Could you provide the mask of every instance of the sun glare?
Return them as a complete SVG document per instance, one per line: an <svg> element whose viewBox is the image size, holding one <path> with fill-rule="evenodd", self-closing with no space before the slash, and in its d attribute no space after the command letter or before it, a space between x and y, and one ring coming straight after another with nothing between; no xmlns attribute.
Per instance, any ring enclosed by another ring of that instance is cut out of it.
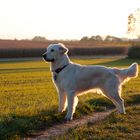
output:
<svg viewBox="0 0 140 140"><path fill-rule="evenodd" d="M136 0L131 1L125 0L120 0L116 1L112 0L105 1L101 0L60 0L20 0L22 1L16 0L6 0L0 2L0 16L1 20L0 25L0 38L32 38L36 35L44 36L49 39L79 39L84 36L101 35L112 35L121 37L126 36L127 28L127 19L128 15L138 8L140 5L140 1Z"/></svg>

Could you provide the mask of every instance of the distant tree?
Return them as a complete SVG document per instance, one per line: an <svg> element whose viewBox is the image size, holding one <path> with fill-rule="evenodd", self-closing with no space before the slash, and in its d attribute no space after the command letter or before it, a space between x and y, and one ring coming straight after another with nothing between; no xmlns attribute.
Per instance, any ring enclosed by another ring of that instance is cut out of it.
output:
<svg viewBox="0 0 140 140"><path fill-rule="evenodd" d="M82 37L80 41L88 41L90 39L86 36Z"/></svg>
<svg viewBox="0 0 140 140"><path fill-rule="evenodd" d="M83 38L82 37L80 41L103 41L102 37L99 35L95 35L97 36L93 36L89 37L85 36Z"/></svg>
<svg viewBox="0 0 140 140"><path fill-rule="evenodd" d="M46 41L48 40L44 37L39 36L35 36L32 40L33 41Z"/></svg>
<svg viewBox="0 0 140 140"><path fill-rule="evenodd" d="M103 38L99 35L96 36L96 41L103 41Z"/></svg>
<svg viewBox="0 0 140 140"><path fill-rule="evenodd" d="M14 41L18 41L17 37L16 39L15 37Z"/></svg>
<svg viewBox="0 0 140 140"><path fill-rule="evenodd" d="M88 39L91 41L96 41L96 36L92 36Z"/></svg>
<svg viewBox="0 0 140 140"><path fill-rule="evenodd" d="M107 37L103 40L106 41L114 41L119 42L117 41L122 41L120 38L108 35L109 36L105 36Z"/></svg>
<svg viewBox="0 0 140 140"><path fill-rule="evenodd" d="M128 34L132 35L130 34L132 34L138 37L139 39L140 37L140 9L138 9L133 13L131 13L128 17L128 29L127 30Z"/></svg>
<svg viewBox="0 0 140 140"><path fill-rule="evenodd" d="M95 35L97 36L92 36L88 39L91 41L102 41L103 40L101 36L99 35Z"/></svg>

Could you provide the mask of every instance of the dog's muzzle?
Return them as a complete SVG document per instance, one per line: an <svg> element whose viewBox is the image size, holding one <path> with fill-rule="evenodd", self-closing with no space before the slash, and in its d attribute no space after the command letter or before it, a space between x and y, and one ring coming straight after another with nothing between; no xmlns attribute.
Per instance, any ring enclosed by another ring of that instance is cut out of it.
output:
<svg viewBox="0 0 140 140"><path fill-rule="evenodd" d="M48 55L44 54L42 55L45 60L46 60L46 56Z"/></svg>
<svg viewBox="0 0 140 140"><path fill-rule="evenodd" d="M43 54L43 57L45 61L49 62L53 62L55 60L53 59L48 59L46 54Z"/></svg>

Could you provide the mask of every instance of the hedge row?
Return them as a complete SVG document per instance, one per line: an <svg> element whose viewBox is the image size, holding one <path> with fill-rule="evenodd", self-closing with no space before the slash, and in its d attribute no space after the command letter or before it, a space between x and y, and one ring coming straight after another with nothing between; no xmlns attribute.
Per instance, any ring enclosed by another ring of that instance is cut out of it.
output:
<svg viewBox="0 0 140 140"><path fill-rule="evenodd" d="M34 48L30 48L32 49L0 49L0 58L15 58L30 57L38 57L42 56L42 55L45 51L47 49L38 48L40 49Z"/></svg>
<svg viewBox="0 0 140 140"><path fill-rule="evenodd" d="M128 53L128 57L134 59L140 58L140 43L138 44L133 44L132 47L129 48Z"/></svg>
<svg viewBox="0 0 140 140"><path fill-rule="evenodd" d="M128 50L128 48L126 47L102 47L104 48L98 47L100 48L70 48L69 51L69 55L73 56L80 55L91 55L89 56L96 55L126 55ZM27 49L0 49L0 58L13 58L30 57L41 57L44 52L45 52L46 48L33 48L29 49L25 48Z"/></svg>
<svg viewBox="0 0 140 140"><path fill-rule="evenodd" d="M81 48L83 49L79 48L71 48L69 52L70 55L91 55L89 56L96 55L126 55L128 51L128 48L126 47L101 47L97 48Z"/></svg>

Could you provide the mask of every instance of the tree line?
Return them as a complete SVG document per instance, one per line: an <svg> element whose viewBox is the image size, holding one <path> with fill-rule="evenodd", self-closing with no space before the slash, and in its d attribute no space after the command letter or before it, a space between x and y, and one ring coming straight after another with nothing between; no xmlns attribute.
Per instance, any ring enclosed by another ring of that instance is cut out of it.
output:
<svg viewBox="0 0 140 140"><path fill-rule="evenodd" d="M90 37L86 36L82 37L80 41L100 41L98 42L102 41L106 41L117 42L124 41L122 39L114 36L109 35L104 38L101 36L99 35L95 35L97 36L92 36Z"/></svg>
<svg viewBox="0 0 140 140"><path fill-rule="evenodd" d="M92 37L85 36L83 37L79 40L77 41L100 41L98 42L103 41L110 41L116 42L120 41L118 42L122 41L122 39L114 36L109 35L105 37L105 38L99 35L95 35L97 36L90 36ZM44 37L40 36L36 36L32 39L30 40L35 41L41 41L42 42L47 41L49 40Z"/></svg>

